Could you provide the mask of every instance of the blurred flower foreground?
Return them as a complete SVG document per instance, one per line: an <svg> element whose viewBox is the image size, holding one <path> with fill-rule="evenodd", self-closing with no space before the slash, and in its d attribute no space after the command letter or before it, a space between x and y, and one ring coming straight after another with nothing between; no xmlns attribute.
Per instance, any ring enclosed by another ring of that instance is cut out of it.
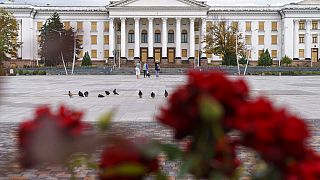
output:
<svg viewBox="0 0 320 180"><path fill-rule="evenodd" d="M178 176L182 178L190 174L197 179L241 179L244 170L243 166L237 155L236 150L240 147L248 148L256 152L260 160L258 166L248 179L281 179L296 180L300 179L313 180L320 179L320 156L306 145L311 132L303 120L290 114L284 109L275 108L270 101L262 97L253 98L249 97L249 89L243 79L229 80L226 75L220 72L210 71L205 72L191 71L188 74L188 81L173 92L169 98L167 107L162 108L157 120L174 131L174 137L178 143L174 144L167 144L145 138L131 141L123 135L106 135L109 130L113 111L101 116L96 127L81 121L82 112L73 111L63 106L56 112L52 112L48 106L44 106L37 109L34 118L20 124L18 132L19 159L23 167L27 168L47 164L65 164L72 173L77 166L85 165L96 170L100 179L111 180L136 180L148 177L155 179L168 179L161 170L159 161L160 157L166 156L170 160L182 162ZM93 154L102 149L99 161L92 159Z"/></svg>

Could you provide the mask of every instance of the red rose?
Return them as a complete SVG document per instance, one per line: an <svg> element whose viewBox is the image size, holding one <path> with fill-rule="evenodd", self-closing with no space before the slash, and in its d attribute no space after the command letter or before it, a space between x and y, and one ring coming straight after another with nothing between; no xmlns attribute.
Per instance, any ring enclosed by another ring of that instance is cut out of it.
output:
<svg viewBox="0 0 320 180"><path fill-rule="evenodd" d="M156 157L149 157L143 153L143 149L132 143L128 141L124 140L120 140L118 143L112 146L105 149L102 155L100 163L100 179L107 180L139 180L143 178L147 173L157 172L159 168L158 161ZM138 168L135 173L130 173L118 170L122 167L127 166L127 165L134 166Z"/></svg>

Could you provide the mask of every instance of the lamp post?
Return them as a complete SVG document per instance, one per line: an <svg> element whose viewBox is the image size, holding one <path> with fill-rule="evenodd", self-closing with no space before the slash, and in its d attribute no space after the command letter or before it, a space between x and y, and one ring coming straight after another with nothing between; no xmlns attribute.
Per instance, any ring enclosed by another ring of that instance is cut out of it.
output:
<svg viewBox="0 0 320 180"><path fill-rule="evenodd" d="M117 52L115 48L112 52L113 52L113 57L114 55L113 60L114 60L113 63L114 61L113 65L113 69L115 69L116 65L116 56Z"/></svg>
<svg viewBox="0 0 320 180"><path fill-rule="evenodd" d="M64 60L63 54L61 49L60 52L62 60L66 75L68 75L68 74ZM60 46L61 44L61 34L62 32L61 31L57 31L53 29L50 29L53 31L59 33L60 39Z"/></svg>
<svg viewBox="0 0 320 180"><path fill-rule="evenodd" d="M74 44L73 58L72 70L71 75L73 75L75 63L75 59L76 49L76 41L75 32L73 32Z"/></svg>

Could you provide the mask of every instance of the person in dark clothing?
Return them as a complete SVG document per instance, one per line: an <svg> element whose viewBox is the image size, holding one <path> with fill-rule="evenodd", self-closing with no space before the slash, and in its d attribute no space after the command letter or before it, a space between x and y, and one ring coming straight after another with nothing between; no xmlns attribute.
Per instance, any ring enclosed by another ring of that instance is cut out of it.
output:
<svg viewBox="0 0 320 180"><path fill-rule="evenodd" d="M156 76L158 79L159 75L160 67L160 63L157 61L156 60L155 65Z"/></svg>

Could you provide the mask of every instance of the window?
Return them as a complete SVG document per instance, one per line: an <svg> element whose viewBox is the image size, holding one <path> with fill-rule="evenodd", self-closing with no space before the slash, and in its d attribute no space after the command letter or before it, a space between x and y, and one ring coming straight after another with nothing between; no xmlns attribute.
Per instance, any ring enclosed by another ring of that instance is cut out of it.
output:
<svg viewBox="0 0 320 180"><path fill-rule="evenodd" d="M129 49L128 52L128 57L134 57L134 49Z"/></svg>
<svg viewBox="0 0 320 180"><path fill-rule="evenodd" d="M83 35L77 35L77 37L76 37L79 41L80 44L83 44Z"/></svg>
<svg viewBox="0 0 320 180"><path fill-rule="evenodd" d="M43 26L42 22L37 22L37 30L41 30L41 29Z"/></svg>
<svg viewBox="0 0 320 180"><path fill-rule="evenodd" d="M128 43L134 43L135 41L134 42L135 38L135 35L133 30L130 30L128 34Z"/></svg>
<svg viewBox="0 0 320 180"><path fill-rule="evenodd" d="M271 36L272 38L272 45L277 45L277 35L273 35Z"/></svg>
<svg viewBox="0 0 320 180"><path fill-rule="evenodd" d="M91 50L91 58L97 58L97 50Z"/></svg>
<svg viewBox="0 0 320 180"><path fill-rule="evenodd" d="M109 32L109 22L104 22L104 32Z"/></svg>
<svg viewBox="0 0 320 180"><path fill-rule="evenodd" d="M258 44L260 45L264 45L264 35L259 35L258 38L259 38L258 41L259 39Z"/></svg>
<svg viewBox="0 0 320 180"><path fill-rule="evenodd" d="M212 53L206 53L206 57L210 59L212 59L213 56Z"/></svg>
<svg viewBox="0 0 320 180"><path fill-rule="evenodd" d="M261 21L259 23L259 31L264 31L264 28L265 22Z"/></svg>
<svg viewBox="0 0 320 180"><path fill-rule="evenodd" d="M64 24L64 28L67 30L71 28L70 23L71 22L67 21L62 24Z"/></svg>
<svg viewBox="0 0 320 180"><path fill-rule="evenodd" d="M235 21L234 22L233 21L231 25L234 29L238 29L238 27L239 23Z"/></svg>
<svg viewBox="0 0 320 180"><path fill-rule="evenodd" d="M156 30L155 33L155 35L154 39L155 43L161 43L161 31L160 30Z"/></svg>
<svg viewBox="0 0 320 180"><path fill-rule="evenodd" d="M277 58L277 50L272 50L271 53L271 57L273 58Z"/></svg>
<svg viewBox="0 0 320 180"><path fill-rule="evenodd" d="M182 57L187 57L187 49L182 49Z"/></svg>
<svg viewBox="0 0 320 180"><path fill-rule="evenodd" d="M304 58L304 49L299 49L299 58Z"/></svg>
<svg viewBox="0 0 320 180"><path fill-rule="evenodd" d="M251 50L247 50L246 53L246 57L249 59L251 59Z"/></svg>
<svg viewBox="0 0 320 180"><path fill-rule="evenodd" d="M246 31L251 31L251 22L246 22Z"/></svg>
<svg viewBox="0 0 320 180"><path fill-rule="evenodd" d="M91 35L91 43L92 45L96 45L97 43L97 35Z"/></svg>
<svg viewBox="0 0 320 180"><path fill-rule="evenodd" d="M79 31L83 31L83 22L77 22L77 30Z"/></svg>
<svg viewBox="0 0 320 180"><path fill-rule="evenodd" d="M148 41L148 35L146 30L143 30L141 34L141 43L147 43Z"/></svg>
<svg viewBox="0 0 320 180"><path fill-rule="evenodd" d="M97 30L97 22L91 22L91 30L92 32L96 32Z"/></svg>
<svg viewBox="0 0 320 180"><path fill-rule="evenodd" d="M312 21L312 29L314 30L318 29L318 22L316 21Z"/></svg>
<svg viewBox="0 0 320 180"><path fill-rule="evenodd" d="M199 31L200 29L200 25L198 21L195 21L195 31Z"/></svg>
<svg viewBox="0 0 320 180"><path fill-rule="evenodd" d="M109 35L104 35L104 44L107 45L109 44Z"/></svg>
<svg viewBox="0 0 320 180"><path fill-rule="evenodd" d="M304 34L299 34L299 43L304 43Z"/></svg>
<svg viewBox="0 0 320 180"><path fill-rule="evenodd" d="M109 50L104 50L104 58L109 58Z"/></svg>
<svg viewBox="0 0 320 180"><path fill-rule="evenodd" d="M251 35L246 35L245 38L246 45L251 45L252 44L251 39Z"/></svg>
<svg viewBox="0 0 320 180"><path fill-rule="evenodd" d="M196 35L195 38L195 44L199 44L199 35Z"/></svg>
<svg viewBox="0 0 320 180"><path fill-rule="evenodd" d="M121 35L117 35L117 44L121 44Z"/></svg>
<svg viewBox="0 0 320 180"><path fill-rule="evenodd" d="M83 54L83 50L80 50L79 54L79 58L83 58L84 52Z"/></svg>
<svg viewBox="0 0 320 180"><path fill-rule="evenodd" d="M317 43L318 42L317 39L317 34L313 34L312 37L312 43Z"/></svg>
<svg viewBox="0 0 320 180"><path fill-rule="evenodd" d="M174 43L174 31L173 30L169 30L168 33L168 43Z"/></svg>
<svg viewBox="0 0 320 180"><path fill-rule="evenodd" d="M304 30L305 28L305 22L303 21L299 21L299 28L300 30Z"/></svg>
<svg viewBox="0 0 320 180"><path fill-rule="evenodd" d="M187 30L183 30L181 34L181 43L188 43L188 37Z"/></svg>
<svg viewBox="0 0 320 180"><path fill-rule="evenodd" d="M264 50L259 50L258 52L259 58L264 52Z"/></svg>
<svg viewBox="0 0 320 180"><path fill-rule="evenodd" d="M272 31L277 31L277 22L272 22Z"/></svg>

